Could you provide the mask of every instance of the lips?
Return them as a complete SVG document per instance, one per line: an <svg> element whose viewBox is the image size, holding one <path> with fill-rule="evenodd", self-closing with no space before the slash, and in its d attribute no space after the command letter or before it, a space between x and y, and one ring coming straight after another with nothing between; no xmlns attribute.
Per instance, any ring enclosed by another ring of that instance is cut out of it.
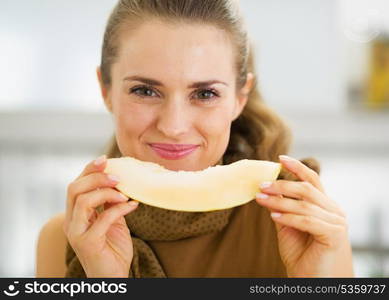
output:
<svg viewBox="0 0 389 300"><path fill-rule="evenodd" d="M198 147L200 145L184 144L158 144L154 143L149 145L151 146L151 147L155 152L157 154L162 158L172 160L179 159L188 155L195 151Z"/></svg>
<svg viewBox="0 0 389 300"><path fill-rule="evenodd" d="M167 144L157 143L153 143L149 145L153 146L152 147L168 151L183 151L191 149L198 147L198 145L192 144Z"/></svg>

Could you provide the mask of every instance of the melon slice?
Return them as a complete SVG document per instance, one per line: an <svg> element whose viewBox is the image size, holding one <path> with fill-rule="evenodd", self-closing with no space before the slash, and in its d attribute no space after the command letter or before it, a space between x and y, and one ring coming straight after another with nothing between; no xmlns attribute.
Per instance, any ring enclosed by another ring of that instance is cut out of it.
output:
<svg viewBox="0 0 389 300"><path fill-rule="evenodd" d="M244 159L227 165L218 165L209 167L201 171L175 171L169 170L158 164L151 162L146 162L128 156L108 159L104 173L118 175L121 181L115 186L120 192L133 199L148 205L171 210L194 212L220 210L242 205L254 199L256 194L260 191L259 184L264 181L275 181L281 169L281 164L269 161Z"/></svg>

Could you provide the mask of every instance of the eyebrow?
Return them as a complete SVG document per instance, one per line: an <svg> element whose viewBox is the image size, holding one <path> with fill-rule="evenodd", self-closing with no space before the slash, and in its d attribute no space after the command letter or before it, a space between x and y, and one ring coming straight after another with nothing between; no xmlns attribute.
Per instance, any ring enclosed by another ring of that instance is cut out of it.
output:
<svg viewBox="0 0 389 300"><path fill-rule="evenodd" d="M157 86L163 86L163 84L161 82L154 79L138 76L128 76L124 78L123 81L132 81L130 80L139 81L150 85ZM195 82L189 85L188 88L201 88L206 87L213 84L218 83L228 86L228 84L224 82L217 80L209 80L207 81Z"/></svg>

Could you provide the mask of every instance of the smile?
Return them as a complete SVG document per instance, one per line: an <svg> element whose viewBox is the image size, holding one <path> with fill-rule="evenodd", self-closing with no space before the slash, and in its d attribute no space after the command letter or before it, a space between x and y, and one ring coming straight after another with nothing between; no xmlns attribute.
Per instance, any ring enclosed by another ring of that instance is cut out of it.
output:
<svg viewBox="0 0 389 300"><path fill-rule="evenodd" d="M174 160L182 158L194 152L199 146L193 146L189 148L181 150L171 150L165 149L155 146L151 144L150 146L154 151L157 154L161 157L165 159Z"/></svg>

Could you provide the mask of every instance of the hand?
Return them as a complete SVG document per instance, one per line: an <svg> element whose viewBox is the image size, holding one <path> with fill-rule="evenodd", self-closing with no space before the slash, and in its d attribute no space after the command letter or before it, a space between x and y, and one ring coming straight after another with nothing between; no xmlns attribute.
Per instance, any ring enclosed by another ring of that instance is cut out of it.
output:
<svg viewBox="0 0 389 300"><path fill-rule="evenodd" d="M113 188L118 184L118 180L111 178L103 172L106 166L106 156L96 160L97 165L93 162L89 163L82 172L74 181L69 184L68 189L66 215L63 227L65 233L80 262L83 267L87 277L128 277L129 271L133 256L133 246L131 236L127 225L123 216L136 209L138 202L134 201L127 202L128 198ZM101 205L104 205L104 211L99 214L95 209Z"/></svg>
<svg viewBox="0 0 389 300"><path fill-rule="evenodd" d="M348 228L344 212L338 207L337 203L327 196L320 181L319 175L298 160L291 158L289 161L280 156L282 165L295 174L301 181L276 180L267 188L260 188L262 194L270 196L266 199L261 199L259 193L256 199L257 203L268 208L273 213L277 213L272 217L276 225L280 254L287 271L289 277L353 277L352 253L348 235Z"/></svg>

